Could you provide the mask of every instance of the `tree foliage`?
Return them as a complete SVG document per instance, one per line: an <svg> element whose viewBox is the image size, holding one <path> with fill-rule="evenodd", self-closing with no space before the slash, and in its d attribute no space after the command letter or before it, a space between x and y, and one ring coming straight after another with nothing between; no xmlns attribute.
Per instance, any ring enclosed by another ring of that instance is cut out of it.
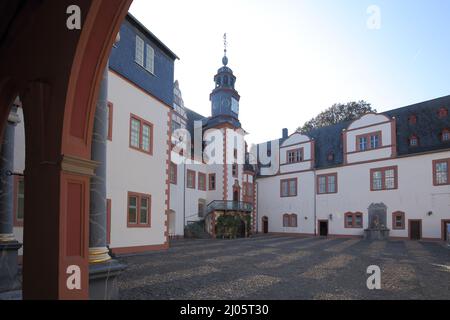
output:
<svg viewBox="0 0 450 320"><path fill-rule="evenodd" d="M345 121L350 121L356 119L364 114L377 111L371 107L371 104L363 100L356 102L351 102L344 104L339 103L331 105L331 107L324 111L314 118L305 123L302 127L298 128L298 131L302 133L306 133L314 129L315 129L335 124Z"/></svg>

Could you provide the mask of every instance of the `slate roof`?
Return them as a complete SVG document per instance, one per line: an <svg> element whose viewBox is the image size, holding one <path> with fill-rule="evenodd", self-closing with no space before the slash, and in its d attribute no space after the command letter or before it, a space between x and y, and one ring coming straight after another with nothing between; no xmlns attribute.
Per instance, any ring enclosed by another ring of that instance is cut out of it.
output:
<svg viewBox="0 0 450 320"><path fill-rule="evenodd" d="M450 115L441 119L438 116L439 109L443 107L450 111L450 95L381 113L391 118L395 117L396 121L397 147L397 154L400 156L450 148L450 144L441 141L441 134L444 129L450 129ZM330 126L319 128L306 133L310 137L314 139L316 143L315 158L315 168L322 169L343 164L343 146L342 131L348 127L351 121L346 121ZM416 135L419 139L419 146L415 147L411 147L409 143L409 139L412 135ZM409 124L409 118L412 114L418 118L416 124ZM331 152L333 155L333 160L328 157ZM280 146L283 140L280 139Z"/></svg>
<svg viewBox="0 0 450 320"><path fill-rule="evenodd" d="M189 131L192 141L194 138L194 122L197 121L201 121L204 123L208 118L203 116L192 110L184 106L183 108L185 109L186 113L187 122L186 127L188 128L185 128Z"/></svg>

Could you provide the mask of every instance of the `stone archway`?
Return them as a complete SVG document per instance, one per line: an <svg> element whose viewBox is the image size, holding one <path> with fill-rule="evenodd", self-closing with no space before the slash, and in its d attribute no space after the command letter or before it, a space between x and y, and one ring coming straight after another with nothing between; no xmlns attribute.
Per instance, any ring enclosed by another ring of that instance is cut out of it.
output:
<svg viewBox="0 0 450 320"><path fill-rule="evenodd" d="M25 209L24 232L23 299L89 299L89 263L88 259L89 227L89 182L97 164L91 160L91 142L94 116L99 86L113 42L132 0L52 0L42 2L29 1L19 8L12 8L2 2L0 11L11 21L0 26L0 132L3 132L10 105L17 94L22 98L26 130ZM68 30L66 24L68 7L75 4L81 9L81 30Z"/></svg>

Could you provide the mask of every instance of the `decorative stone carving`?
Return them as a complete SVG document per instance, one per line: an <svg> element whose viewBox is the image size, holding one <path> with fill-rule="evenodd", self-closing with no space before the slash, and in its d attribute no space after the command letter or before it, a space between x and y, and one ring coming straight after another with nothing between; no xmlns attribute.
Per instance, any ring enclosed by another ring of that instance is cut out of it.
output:
<svg viewBox="0 0 450 320"><path fill-rule="evenodd" d="M383 203L373 203L368 207L369 224L369 228L364 231L364 239L373 240L386 240L389 238L389 234L390 230L386 227L387 225L387 206Z"/></svg>

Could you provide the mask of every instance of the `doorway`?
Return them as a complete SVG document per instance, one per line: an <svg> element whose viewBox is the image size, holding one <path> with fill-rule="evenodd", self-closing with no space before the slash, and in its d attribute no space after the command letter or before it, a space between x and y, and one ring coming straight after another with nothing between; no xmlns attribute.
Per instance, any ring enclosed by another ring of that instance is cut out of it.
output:
<svg viewBox="0 0 450 320"><path fill-rule="evenodd" d="M442 234L441 239L444 241L448 241L448 230L447 232L449 225L450 227L450 220L442 220Z"/></svg>
<svg viewBox="0 0 450 320"><path fill-rule="evenodd" d="M262 218L263 229L263 233L266 234L267 234L269 229L268 220L268 216L267 218L266 216Z"/></svg>
<svg viewBox="0 0 450 320"><path fill-rule="evenodd" d="M324 236L324 237L328 236L328 220L319 220L319 236Z"/></svg>
<svg viewBox="0 0 450 320"><path fill-rule="evenodd" d="M420 240L422 236L422 221L420 220L409 220L409 236L410 240Z"/></svg>

